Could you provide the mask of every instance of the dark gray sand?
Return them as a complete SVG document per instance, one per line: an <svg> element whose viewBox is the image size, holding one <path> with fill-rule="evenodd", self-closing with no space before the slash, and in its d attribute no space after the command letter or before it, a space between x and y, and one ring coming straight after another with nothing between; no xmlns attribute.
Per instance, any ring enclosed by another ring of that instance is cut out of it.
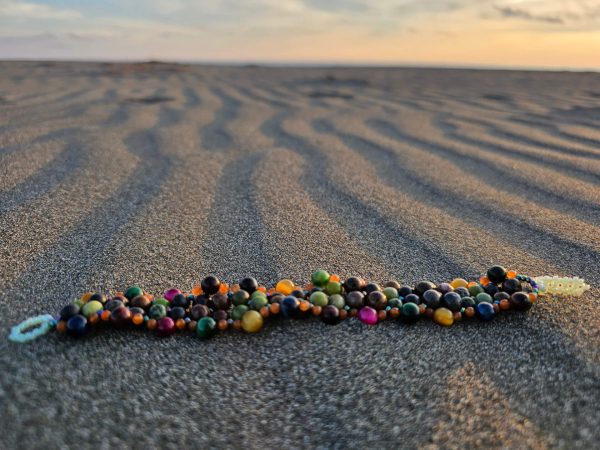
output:
<svg viewBox="0 0 600 450"><path fill-rule="evenodd" d="M257 335L227 333L205 343L186 333L164 341L141 330L99 332L78 341L51 335L26 346L6 340L10 327L31 315L52 312L87 290L118 290L136 282L153 293L174 285L187 289L211 272L231 283L249 274L268 284L283 276L304 282L315 268L325 268L343 277L356 274L381 282L394 278L406 283L480 275L490 264L499 263L531 275L558 274L583 276L595 287L600 281L600 74L398 69L290 69L194 67L160 64L0 63L0 448L224 448L462 448L466 447L593 448L600 438L600 318L597 286L580 299L542 298L528 314L506 314L489 324L466 322L445 329L425 320L411 327L388 322L370 329L353 320L331 328L315 320L287 323L271 322Z"/></svg>

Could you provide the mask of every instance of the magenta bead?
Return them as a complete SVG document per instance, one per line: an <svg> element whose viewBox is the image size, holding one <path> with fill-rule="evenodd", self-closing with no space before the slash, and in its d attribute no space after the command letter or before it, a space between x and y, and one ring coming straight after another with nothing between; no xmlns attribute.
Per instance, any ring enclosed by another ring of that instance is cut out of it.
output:
<svg viewBox="0 0 600 450"><path fill-rule="evenodd" d="M173 288L168 290L164 292L164 297L167 301L171 302L175 296L176 295L181 293L181 291L179 289Z"/></svg>
<svg viewBox="0 0 600 450"><path fill-rule="evenodd" d="M176 329L175 323L172 318L168 317L164 317L159 319L157 323L157 332L159 336L164 337L169 336L175 333Z"/></svg>
<svg viewBox="0 0 600 450"><path fill-rule="evenodd" d="M369 325L373 325L377 324L378 320L377 311L370 307L367 306L362 308L358 311L358 319L363 323Z"/></svg>

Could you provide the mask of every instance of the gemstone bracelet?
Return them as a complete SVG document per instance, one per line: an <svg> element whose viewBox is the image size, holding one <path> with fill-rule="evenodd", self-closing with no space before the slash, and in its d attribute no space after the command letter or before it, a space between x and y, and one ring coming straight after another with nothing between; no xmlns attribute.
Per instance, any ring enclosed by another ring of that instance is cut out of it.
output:
<svg viewBox="0 0 600 450"><path fill-rule="evenodd" d="M60 333L80 338L92 329L106 326L123 327L142 327L156 331L159 336L169 336L180 330L189 330L202 339L210 338L217 332L231 328L252 333L257 332L263 327L265 320L272 317L297 318L316 315L325 323L333 325L349 317L357 317L363 324L374 325L389 318L412 324L423 317L430 318L439 325L448 326L465 318L476 317L483 321L491 321L498 313L509 310L528 311L541 294L580 296L590 287L581 278L539 277L535 279L498 266L493 266L476 282L459 278L437 285L429 281L421 281L412 286L403 286L393 280L382 286L375 283L367 283L359 277L351 277L343 281L321 269L313 273L309 284L300 286L287 279L281 280L273 288L267 289L250 276L231 286L212 276L206 277L187 294L173 287L156 298L135 285L108 298L105 294L88 292L79 299L63 307L56 317L46 314L30 318L11 329L9 340L22 343L28 342L54 329Z"/></svg>

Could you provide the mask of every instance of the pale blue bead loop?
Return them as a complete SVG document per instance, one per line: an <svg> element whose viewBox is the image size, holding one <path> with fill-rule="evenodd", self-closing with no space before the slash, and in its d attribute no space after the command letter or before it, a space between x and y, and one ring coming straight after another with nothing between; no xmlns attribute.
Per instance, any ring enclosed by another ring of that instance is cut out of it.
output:
<svg viewBox="0 0 600 450"><path fill-rule="evenodd" d="M30 318L13 327L9 336L9 340L19 343L25 343L33 340L47 333L56 324L54 319L50 314L45 314Z"/></svg>

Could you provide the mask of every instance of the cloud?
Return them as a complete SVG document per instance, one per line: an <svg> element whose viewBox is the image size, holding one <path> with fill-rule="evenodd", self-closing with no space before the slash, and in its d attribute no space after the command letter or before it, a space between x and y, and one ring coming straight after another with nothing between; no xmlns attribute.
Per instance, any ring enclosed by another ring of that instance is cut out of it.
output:
<svg viewBox="0 0 600 450"><path fill-rule="evenodd" d="M530 12L524 9L517 8L508 6L497 6L496 4L495 8L498 13L503 17L508 18L514 18L527 20L547 23L556 24L564 24L564 19L557 15L538 15Z"/></svg>
<svg viewBox="0 0 600 450"><path fill-rule="evenodd" d="M0 0L0 18L28 19L49 20L69 20L81 18L83 16L79 11L71 9L56 8L48 5L30 2L23 2L12 0Z"/></svg>
<svg viewBox="0 0 600 450"><path fill-rule="evenodd" d="M307 6L326 11L336 12L339 11L362 12L369 10L370 8L367 3L359 0L331 0L327 1L319 0L302 0Z"/></svg>

